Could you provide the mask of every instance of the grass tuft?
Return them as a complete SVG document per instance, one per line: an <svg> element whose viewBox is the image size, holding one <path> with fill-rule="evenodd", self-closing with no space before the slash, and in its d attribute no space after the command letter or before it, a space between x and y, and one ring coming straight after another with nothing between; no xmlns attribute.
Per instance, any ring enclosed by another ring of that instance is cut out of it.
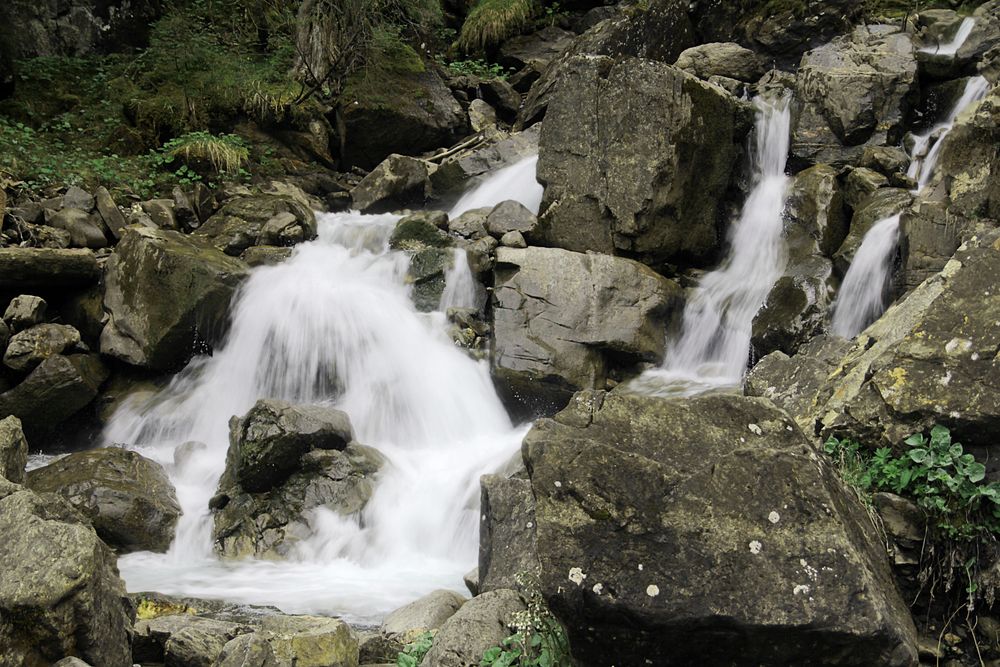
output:
<svg viewBox="0 0 1000 667"><path fill-rule="evenodd" d="M466 52L484 51L496 46L505 40L517 34L527 27L536 14L536 6L533 0L479 0L468 16L462 27L457 46Z"/></svg>

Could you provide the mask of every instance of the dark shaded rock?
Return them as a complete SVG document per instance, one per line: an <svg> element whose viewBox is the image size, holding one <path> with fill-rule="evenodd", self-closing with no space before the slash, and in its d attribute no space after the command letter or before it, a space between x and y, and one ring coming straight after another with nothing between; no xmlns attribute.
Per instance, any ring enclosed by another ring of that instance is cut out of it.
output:
<svg viewBox="0 0 1000 667"><path fill-rule="evenodd" d="M358 183L351 192L354 207L363 212L375 213L395 210L412 205L422 205L429 195L429 180L433 165L422 160L401 155L390 155Z"/></svg>
<svg viewBox="0 0 1000 667"><path fill-rule="evenodd" d="M133 659L141 663L161 663L171 665L198 667L211 667L227 642L239 635L253 631L253 626L198 616L191 613L174 613L141 620L136 623L133 644Z"/></svg>
<svg viewBox="0 0 1000 667"><path fill-rule="evenodd" d="M80 288L97 282L100 276L100 272L95 255L90 249L27 248L0 248L0 287L13 290L20 290L26 288L50 288L63 287Z"/></svg>
<svg viewBox="0 0 1000 667"><path fill-rule="evenodd" d="M497 589L516 588L516 576L525 572L533 573L539 568L535 544L535 504L529 480L498 475L484 475L481 479L481 505L480 544L477 589L479 593Z"/></svg>
<svg viewBox="0 0 1000 667"><path fill-rule="evenodd" d="M238 284L246 276L248 269L243 262L225 255L205 241L176 232L137 227L129 227L108 263L104 304L110 318L101 336L101 352L132 364L158 370L175 369L187 361L199 338L212 343L219 341L229 327L228 307Z"/></svg>
<svg viewBox="0 0 1000 667"><path fill-rule="evenodd" d="M266 194L238 197L229 201L216 213L205 221L192 235L206 239L214 246L228 255L238 256L249 247L256 245L289 245L317 238L317 223L313 211L306 205L291 197Z"/></svg>
<svg viewBox="0 0 1000 667"><path fill-rule="evenodd" d="M166 552L173 538L175 526L181 512L174 490L162 466L132 451L118 448L106 448L71 454L43 467L30 471L25 485L37 492L57 493L88 518L103 541L121 553L136 551Z"/></svg>
<svg viewBox="0 0 1000 667"><path fill-rule="evenodd" d="M70 235L71 245L75 247L86 248L101 248L107 246L108 242L100 228L92 220L90 214L86 211L75 208L65 208L53 214L47 221L46 224L55 228L67 231Z"/></svg>
<svg viewBox="0 0 1000 667"><path fill-rule="evenodd" d="M24 429L32 440L35 435L45 435L57 430L60 424L75 414L95 398L101 385L108 376L108 371L97 354L74 354L69 356L55 355L44 360L18 385L0 395L0 416L13 415L21 419Z"/></svg>
<svg viewBox="0 0 1000 667"><path fill-rule="evenodd" d="M537 178L546 186L540 214L541 234L547 244L572 250L627 254L649 263L705 261L718 251L733 171L739 161L750 118L745 106L727 93L673 67L652 61L630 60L618 61L601 57L577 57L569 63L556 89L541 135Z"/></svg>
<svg viewBox="0 0 1000 667"><path fill-rule="evenodd" d="M592 253L575 253L560 249L531 247L523 250L498 248L494 280L493 315L494 347L492 357L492 371L506 397L531 413L563 406L573 392L582 388L602 388L616 370L641 361L660 361L664 351L666 322L681 299L681 288L636 261ZM607 312L615 312L615 318L607 318Z"/></svg>
<svg viewBox="0 0 1000 667"><path fill-rule="evenodd" d="M66 656L79 656L91 664L109 667L130 667L134 611L125 595L125 587L118 575L115 556L90 527L68 504L56 497L38 495L22 487L0 480L0 560L4 564L4 576L0 578L0 630L4 661L11 665L50 665Z"/></svg>
<svg viewBox="0 0 1000 667"><path fill-rule="evenodd" d="M916 661L916 635L908 609L897 592L885 555L865 512L821 454L785 414L766 400L724 395L668 400L632 395L594 395L551 420L539 420L524 440L523 451L536 501L538 555L542 568L541 589L553 611L566 626L574 654L590 664L641 665L651 655L662 665L719 664L793 664L809 662L821 654L827 662L846 665L913 665Z"/></svg>
<svg viewBox="0 0 1000 667"><path fill-rule="evenodd" d="M53 324L37 324L11 337L3 357L3 362L7 367L20 372L29 372L46 359L54 355L61 354L81 343L80 333L73 326Z"/></svg>
<svg viewBox="0 0 1000 667"><path fill-rule="evenodd" d="M16 333L43 322L47 308L47 302L40 297L29 295L21 295L12 299L4 313L3 320L9 327L11 332Z"/></svg>
<svg viewBox="0 0 1000 667"><path fill-rule="evenodd" d="M739 81L753 83L757 82L764 73L764 66L757 54L746 48L734 43L707 43L687 49L681 53L675 64L678 68L688 72L699 78L707 80L714 76L720 76Z"/></svg>

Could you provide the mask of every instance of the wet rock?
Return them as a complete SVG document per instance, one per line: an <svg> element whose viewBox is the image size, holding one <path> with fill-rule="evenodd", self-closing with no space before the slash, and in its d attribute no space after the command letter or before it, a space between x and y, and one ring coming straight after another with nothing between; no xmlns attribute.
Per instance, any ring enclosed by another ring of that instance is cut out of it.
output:
<svg viewBox="0 0 1000 667"><path fill-rule="evenodd" d="M54 288L61 287L80 288L97 282L100 276L100 271L94 253L89 249L28 248L0 248L0 287L12 290L21 290L27 288Z"/></svg>
<svg viewBox="0 0 1000 667"><path fill-rule="evenodd" d="M301 456L314 449L331 450L343 450L353 439L353 430L348 416L340 410L318 405L296 405L276 400L259 400L243 418L234 420L231 425L232 440L227 461L234 482L251 492L263 492L281 484L298 467Z"/></svg>
<svg viewBox="0 0 1000 667"><path fill-rule="evenodd" d="M455 261L454 239L441 229L437 223L423 214L408 215L399 221L390 237L389 244L391 248L408 252L411 256L407 272L407 281L413 285L411 296L418 310L422 312L429 312L437 309L445 286L445 274Z"/></svg>
<svg viewBox="0 0 1000 667"><path fill-rule="evenodd" d="M217 552L227 557L236 558L251 555L270 558L285 556L296 541L310 534L309 511L322 507L345 517L363 510L374 489L374 476L385 460L376 450L353 442L349 422L342 412L323 406L296 406L273 400L262 400L242 419L233 418L230 423L230 444L225 471L220 481L218 492L211 504L215 510L213 535Z"/></svg>
<svg viewBox="0 0 1000 667"><path fill-rule="evenodd" d="M449 196L457 199L470 185L470 179L478 178L537 154L540 125L512 134L501 140L478 149L460 153L445 159L441 164L430 176L434 195L438 197Z"/></svg>
<svg viewBox="0 0 1000 667"><path fill-rule="evenodd" d="M805 433L812 433L815 428L816 397L830 374L835 370L850 347L850 342L836 337L818 336L798 349L792 357L778 350L762 358L749 372L744 389L746 395L766 398L790 414Z"/></svg>
<svg viewBox="0 0 1000 667"><path fill-rule="evenodd" d="M237 197L229 201L216 213L209 218L194 232L193 236L204 238L227 255L238 256L249 247L256 245L289 245L317 238L317 224L313 210L291 197L277 195L261 194L261 195Z"/></svg>
<svg viewBox="0 0 1000 667"><path fill-rule="evenodd" d="M7 367L19 372L29 372L46 359L54 355L61 354L81 343L80 333L73 326L53 324L37 324L13 336L10 340L3 357L3 362Z"/></svg>
<svg viewBox="0 0 1000 667"><path fill-rule="evenodd" d="M882 188L873 193L856 206L847 235L833 257L837 271L841 275L845 275L855 254L869 231L877 222L901 212L909 206L914 196L907 190L892 188Z"/></svg>
<svg viewBox="0 0 1000 667"><path fill-rule="evenodd" d="M12 415L0 420L0 476L14 484L23 484L28 457L28 446L22 428L20 420Z"/></svg>
<svg viewBox="0 0 1000 667"><path fill-rule="evenodd" d="M706 43L683 51L678 58L675 65L699 78L706 80L713 76L720 76L744 82L755 83L764 73L763 64L755 52L734 43Z"/></svg>
<svg viewBox="0 0 1000 667"><path fill-rule="evenodd" d="M469 601L443 624L435 636L433 645L422 662L439 667L464 667L477 664L487 649L497 645L511 634L515 613L525 610L525 606L518 593L512 590L494 590L478 596Z"/></svg>
<svg viewBox="0 0 1000 667"><path fill-rule="evenodd" d="M3 319L13 334L43 322L47 308L47 302L40 297L29 295L20 295L11 300L4 314Z"/></svg>
<svg viewBox="0 0 1000 667"><path fill-rule="evenodd" d="M784 212L784 233L787 258L785 268L754 319L752 340L753 350L758 357L776 350L791 354L823 327L831 303L833 270L830 258L841 243L847 231L847 224L837 170L827 165L817 165L796 175L792 181Z"/></svg>
<svg viewBox="0 0 1000 667"><path fill-rule="evenodd" d="M56 355L45 359L19 384L0 395L0 415L14 415L20 419L29 438L50 435L65 421L91 402L96 396L101 385L108 376L108 371L97 354L73 354L68 356Z"/></svg>
<svg viewBox="0 0 1000 667"><path fill-rule="evenodd" d="M357 667L359 651L357 638L347 624L337 619L313 616L273 616L263 618L258 630L254 633L241 635L228 642L215 662L213 667L270 667L280 665L294 665L298 667Z"/></svg>
<svg viewBox="0 0 1000 667"><path fill-rule="evenodd" d="M841 434L873 446L895 445L913 433L925 431L936 424L950 428L955 439L967 445L993 446L994 442L989 434L1000 425L1000 394L996 387L995 352L1000 343L1000 332L994 323L1000 320L1000 300L993 298L994 278L1000 271L1000 233L993 230L964 244L940 273L925 281L862 333L822 390L818 403L822 435Z"/></svg>
<svg viewBox="0 0 1000 667"><path fill-rule="evenodd" d="M406 644L425 632L437 630L467 602L465 597L453 591L447 590L436 590L389 614L385 619L381 627L381 632Z"/></svg>
<svg viewBox="0 0 1000 667"><path fill-rule="evenodd" d="M238 284L246 276L248 269L244 263L221 253L203 240L176 232L131 226L126 232L107 265L104 305L110 319L101 335L101 352L131 364L158 370L173 370L186 362L200 339L212 343L219 341L229 327L228 307Z"/></svg>
<svg viewBox="0 0 1000 667"><path fill-rule="evenodd" d="M818 650L828 662L847 665L913 665L916 660L916 635L908 609L898 593L882 548L863 509L820 452L786 415L767 400L721 395L672 400L614 393L577 402L554 420L537 420L522 448L536 501L537 539L542 591L552 610L566 626L574 655L592 664L640 664L652 654L663 664L723 664L738 656L740 664L794 664L812 661Z"/></svg>
<svg viewBox="0 0 1000 667"><path fill-rule="evenodd" d="M91 522L101 539L120 553L139 551L165 552L173 539L175 526L181 512L173 488L162 466L132 451L118 448L103 448L69 455L28 473L26 486L39 493L55 493L60 495Z"/></svg>
<svg viewBox="0 0 1000 667"><path fill-rule="evenodd" d="M535 504L529 480L498 475L484 475L481 479L481 505L480 544L477 588L480 593L492 590L517 587L516 576L524 572L535 572L538 567L535 539Z"/></svg>
<svg viewBox="0 0 1000 667"><path fill-rule="evenodd" d="M287 247L279 247L263 245L248 248L241 253L240 258L243 261L251 268L259 266L271 266L279 264L287 260L291 255L294 249Z"/></svg>
<svg viewBox="0 0 1000 667"><path fill-rule="evenodd" d="M803 163L826 163L838 166L857 163L866 145L892 145L901 138L906 111L916 90L917 69L913 46L909 36L890 26L858 27L850 34L804 54L797 76L796 99L801 108L793 130L791 151L794 158Z"/></svg>
<svg viewBox="0 0 1000 667"><path fill-rule="evenodd" d="M22 487L0 480L0 555L5 574L0 579L0 635L3 639L3 658L10 665L49 665L69 655L78 656L91 664L109 667L130 667L133 610L125 595L125 587L118 575L115 556L83 519L60 498L40 496Z"/></svg>
<svg viewBox="0 0 1000 667"><path fill-rule="evenodd" d="M398 209L413 205L422 205L429 195L429 178L433 170L432 165L422 160L401 155L390 155L358 183L351 192L353 204L360 212L377 213Z"/></svg>
<svg viewBox="0 0 1000 667"><path fill-rule="evenodd" d="M666 323L681 296L680 287L635 261L592 253L575 253L560 249L531 247L523 250L499 248L494 276L492 371L509 400L531 412L555 405L561 408L576 389L603 387L615 369L644 361L659 361L663 356ZM607 312L615 312L615 318L607 318Z"/></svg>
<svg viewBox="0 0 1000 667"><path fill-rule="evenodd" d="M740 157L750 118L745 106L724 91L666 64L634 59L618 61L603 57L574 57L557 86L541 133L538 180L546 186L540 214L542 235L546 244L571 250L624 253L652 264L667 261L684 262L711 257L718 250L731 178Z"/></svg>

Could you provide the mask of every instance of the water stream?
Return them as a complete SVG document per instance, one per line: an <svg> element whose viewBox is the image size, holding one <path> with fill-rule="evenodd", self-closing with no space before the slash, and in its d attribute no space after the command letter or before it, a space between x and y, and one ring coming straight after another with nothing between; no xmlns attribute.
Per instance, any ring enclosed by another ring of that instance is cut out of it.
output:
<svg viewBox="0 0 1000 667"><path fill-rule="evenodd" d="M445 335L442 313L422 314L414 310L405 281L408 256L388 250L387 239L397 219L396 215L320 214L318 240L301 245L284 264L255 269L241 288L233 308L233 324L228 340L213 356L196 358L156 398L142 404L128 403L118 410L104 433L104 444L124 443L167 467L183 510L174 541L167 554L137 553L120 557L119 566L130 591L146 590L277 606L285 611L339 614L355 620L376 621L385 613L439 587L463 590L462 575L477 563L479 476L500 469L517 450L526 428L514 428L493 388L486 363L471 360ZM268 397L299 403L328 403L349 413L359 442L378 448L388 459L363 515L343 517L325 509L309 516L311 534L296 545L291 558L280 562L258 560L222 561L213 556L209 504L225 465L230 415L244 415L258 399ZM476 293L463 252L450 272L441 308L472 305ZM533 161L501 174L515 184L534 179ZM496 200L478 196L476 206L525 195L487 182ZM193 440L206 446L174 459L179 446Z"/></svg>
<svg viewBox="0 0 1000 667"><path fill-rule="evenodd" d="M509 166L498 170L462 196L449 213L450 218L455 218L467 211L478 208L489 207L507 199L518 201L534 213L538 213L543 194L543 188L536 179L536 169L538 158L537 154L525 158Z"/></svg>
<svg viewBox="0 0 1000 667"><path fill-rule="evenodd" d="M786 263L782 214L789 181L785 169L790 140L790 107L788 98L773 102L758 98L754 102L757 114L753 155L754 185L731 232L729 254L719 268L705 275L689 299L684 312L681 334L676 341L669 342L665 361L660 368L646 372L631 384L633 390L656 395L689 395L719 388L740 386L746 370L750 346L753 320L777 279L781 276Z"/></svg>
<svg viewBox="0 0 1000 667"><path fill-rule="evenodd" d="M847 272L834 304L831 331L844 338L853 338L878 318L888 306L890 299L889 283L893 256L897 247L901 213L896 213L877 222L866 234ZM969 78L962 95L950 111L947 117L922 134L914 136L914 143L907 175L917 181L916 194L928 185L934 176L944 139L952 129L959 115L986 96L990 89L988 81L982 76Z"/></svg>
<svg viewBox="0 0 1000 667"><path fill-rule="evenodd" d="M922 48L920 51L924 53L931 53L944 56L955 56L970 35L975 25L975 20L971 17L965 17L959 25L954 36L948 42Z"/></svg>

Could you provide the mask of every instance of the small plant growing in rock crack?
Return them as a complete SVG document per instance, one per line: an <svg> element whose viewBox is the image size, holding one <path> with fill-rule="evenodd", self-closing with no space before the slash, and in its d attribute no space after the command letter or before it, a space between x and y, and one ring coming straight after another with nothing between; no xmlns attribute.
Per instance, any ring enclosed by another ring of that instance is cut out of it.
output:
<svg viewBox="0 0 1000 667"><path fill-rule="evenodd" d="M571 664L568 642L564 628L550 611L540 591L538 573L521 572L516 577L517 584L526 602L526 610L514 614L513 625L517 632L503 640L500 644L485 651L480 663L480 667L565 667Z"/></svg>
<svg viewBox="0 0 1000 667"><path fill-rule="evenodd" d="M396 663L397 667L417 667L423 659L432 646L434 633L429 631L418 636L412 641L404 646L403 651L398 654Z"/></svg>
<svg viewBox="0 0 1000 667"><path fill-rule="evenodd" d="M865 495L880 491L889 491L909 498L925 511L929 527L928 542L922 555L921 582L943 583L945 591L950 590L956 579L964 581L968 607L972 609L977 598L992 602L992 590L982 591L978 581L979 563L984 554L998 551L997 537L1000 533L1000 484L986 481L986 467L951 438L949 429L939 425L933 427L928 436L921 433L912 435L904 441L905 449L899 456L889 447L879 448L872 452L853 440L832 437L825 442L824 450L835 459L843 479Z"/></svg>

